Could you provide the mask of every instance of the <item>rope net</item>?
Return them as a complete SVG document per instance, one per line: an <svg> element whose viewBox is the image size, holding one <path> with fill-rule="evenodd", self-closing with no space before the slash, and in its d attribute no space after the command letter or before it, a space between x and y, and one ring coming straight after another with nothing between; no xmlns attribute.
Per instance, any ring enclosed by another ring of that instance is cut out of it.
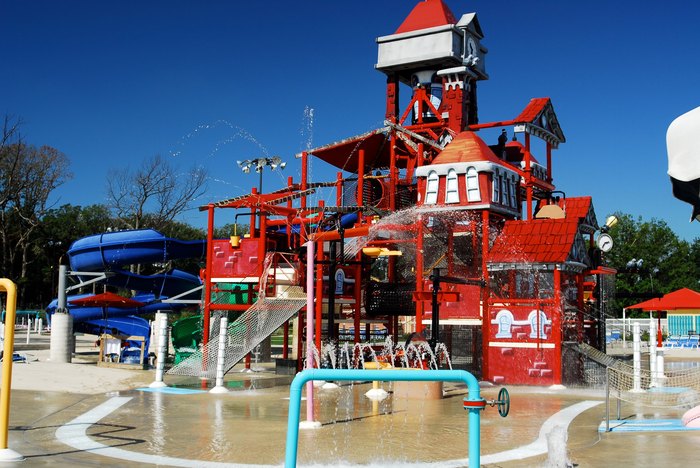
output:
<svg viewBox="0 0 700 468"><path fill-rule="evenodd" d="M259 283L258 300L228 326L226 332L228 336L225 349L224 372L228 372L232 368L244 357L301 309L306 305L306 294L301 287L293 284L296 272L290 263L285 267L275 266L276 253L267 253L263 271L268 272ZM219 348L219 328L220 318L226 311L216 311L212 316L212 332L208 343L181 362L168 370L167 374L215 378ZM220 291L213 297L212 304L228 303L232 296L241 292ZM266 297L266 291L274 295ZM273 282L268 289L268 280Z"/></svg>
<svg viewBox="0 0 700 468"><path fill-rule="evenodd" d="M578 350L591 359L607 367L608 382L610 393L619 399L628 402L653 407L667 408L672 407L692 407L700 404L700 368L693 368L670 371L666 371L662 374L645 369L641 369L636 375L633 367L598 350L586 344L579 344Z"/></svg>
<svg viewBox="0 0 700 468"><path fill-rule="evenodd" d="M667 371L662 375L645 370L640 370L639 375L635 376L634 369L626 364L622 364L617 367L608 367L608 380L611 393L621 400L653 407L692 407L700 404L700 369L696 368L673 371Z"/></svg>

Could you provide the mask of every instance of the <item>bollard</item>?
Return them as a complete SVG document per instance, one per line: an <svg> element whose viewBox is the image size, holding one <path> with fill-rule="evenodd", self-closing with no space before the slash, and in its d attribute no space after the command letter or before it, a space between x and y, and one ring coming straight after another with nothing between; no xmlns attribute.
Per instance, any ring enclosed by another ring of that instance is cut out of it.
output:
<svg viewBox="0 0 700 468"><path fill-rule="evenodd" d="M166 351L168 344L168 323L167 316L161 316L158 325L158 349L156 367L156 372L155 381L150 384L148 388L157 388L168 387L163 381L164 368L166 357L167 356Z"/></svg>
<svg viewBox="0 0 700 468"><path fill-rule="evenodd" d="M8 279L4 278L0 278L0 291L4 291L7 293L6 306L6 323L13 325L5 329L5 339L3 345L3 353L5 357L2 362L2 374L0 386L0 462L8 462L25 460L22 455L8 447L11 382L14 348L14 325L16 317L16 285Z"/></svg>
<svg viewBox="0 0 700 468"><path fill-rule="evenodd" d="M633 323L633 387L632 392L641 392L641 355L640 332L640 326L638 322Z"/></svg>
<svg viewBox="0 0 700 468"><path fill-rule="evenodd" d="M42 331L43 327L43 319L41 318L40 317L37 321L37 335L40 336L41 336Z"/></svg>
<svg viewBox="0 0 700 468"><path fill-rule="evenodd" d="M219 340L219 346L217 359L216 378L216 385L210 391L210 393L227 393L228 389L224 385L224 369L227 334L227 317L223 316L220 321Z"/></svg>
<svg viewBox="0 0 700 468"><path fill-rule="evenodd" d="M28 318L28 323L26 333L26 344L30 344L30 336L31 332L32 322L31 318Z"/></svg>

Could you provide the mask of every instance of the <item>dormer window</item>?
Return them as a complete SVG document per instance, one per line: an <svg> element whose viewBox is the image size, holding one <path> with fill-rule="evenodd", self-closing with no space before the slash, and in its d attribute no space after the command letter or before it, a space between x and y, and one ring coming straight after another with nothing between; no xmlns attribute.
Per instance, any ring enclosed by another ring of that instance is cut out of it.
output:
<svg viewBox="0 0 700 468"><path fill-rule="evenodd" d="M466 172L466 176L467 196L468 201L472 202L481 200L480 193L478 177L478 173L474 167L469 167Z"/></svg>
<svg viewBox="0 0 700 468"><path fill-rule="evenodd" d="M445 203L459 203L458 180L457 174L455 169L449 169L447 175L446 182Z"/></svg>
<svg viewBox="0 0 700 468"><path fill-rule="evenodd" d="M504 174L499 177L501 184L502 199L501 203L506 206L508 205L509 201L509 181L507 175Z"/></svg>
<svg viewBox="0 0 700 468"><path fill-rule="evenodd" d="M517 207L517 200L516 196L517 192L517 182L515 178L510 178L510 194L509 192L510 198L510 205L513 209Z"/></svg>
<svg viewBox="0 0 700 468"><path fill-rule="evenodd" d="M438 190L439 184L439 178L437 172L431 171L428 175L427 179L426 188L426 193L425 200L424 204L428 205L437 203Z"/></svg>
<svg viewBox="0 0 700 468"><path fill-rule="evenodd" d="M499 203L500 201L500 172L496 170L493 174L493 179L492 183L493 187L493 200L491 200L495 203Z"/></svg>

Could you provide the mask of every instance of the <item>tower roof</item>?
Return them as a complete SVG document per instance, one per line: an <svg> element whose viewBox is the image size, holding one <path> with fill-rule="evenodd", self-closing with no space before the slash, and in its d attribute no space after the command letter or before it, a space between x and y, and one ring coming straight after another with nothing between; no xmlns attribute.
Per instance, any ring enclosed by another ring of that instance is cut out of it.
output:
<svg viewBox="0 0 700 468"><path fill-rule="evenodd" d="M441 0L424 0L417 4L408 16L394 33L397 34L451 24L456 24L457 20L447 5Z"/></svg>
<svg viewBox="0 0 700 468"><path fill-rule="evenodd" d="M465 131L458 134L433 161L432 164L447 164L463 162L474 162L485 161L503 165L503 161L499 159L485 142L473 132L469 131Z"/></svg>

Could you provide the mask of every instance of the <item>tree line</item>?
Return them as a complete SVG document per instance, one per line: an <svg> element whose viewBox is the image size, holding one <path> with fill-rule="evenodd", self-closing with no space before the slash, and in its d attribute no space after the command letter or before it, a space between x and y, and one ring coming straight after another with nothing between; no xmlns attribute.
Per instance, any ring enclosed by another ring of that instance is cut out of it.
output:
<svg viewBox="0 0 700 468"><path fill-rule="evenodd" d="M35 146L25 142L21 132L22 119L5 116L0 141L0 276L12 279L18 286L18 307L23 308L43 308L56 296L58 264L67 264L67 251L74 240L93 234L117 230L147 228L157 229L165 235L187 240L204 238L205 232L175 219L191 206L191 203L206 192L207 172L196 165L187 171L181 171L159 155L145 158L138 168L117 168L110 171L106 183L107 203L84 206L65 205L56 207L51 205L51 193L72 177L69 158L62 152L49 146Z"/></svg>
<svg viewBox="0 0 700 468"><path fill-rule="evenodd" d="M180 171L159 155L145 158L138 168L121 168L110 171L106 183L107 203L84 206L65 205L56 207L50 205L50 194L71 176L69 158L59 150L48 146L35 146L24 142L21 133L21 120L5 116L0 143L0 277L10 278L18 284L19 308L43 308L56 296L58 264L67 264L67 250L75 240L93 234L126 229L155 228L167 236L187 240L207 238L204 230L176 220L206 189L207 173L200 167L193 167L186 171ZM700 291L700 237L690 242L679 238L664 221L655 219L648 221L622 213L615 213L619 221L610 231L616 246L604 255L603 263L617 270L613 291L606 297L614 297L608 310L620 317L622 308L638 302L651 295L663 294L684 287ZM201 265L195 261L182 261L177 267L196 272ZM216 237L228 237L233 230L227 225L217 229ZM247 226L239 227L239 233L247 232Z"/></svg>

